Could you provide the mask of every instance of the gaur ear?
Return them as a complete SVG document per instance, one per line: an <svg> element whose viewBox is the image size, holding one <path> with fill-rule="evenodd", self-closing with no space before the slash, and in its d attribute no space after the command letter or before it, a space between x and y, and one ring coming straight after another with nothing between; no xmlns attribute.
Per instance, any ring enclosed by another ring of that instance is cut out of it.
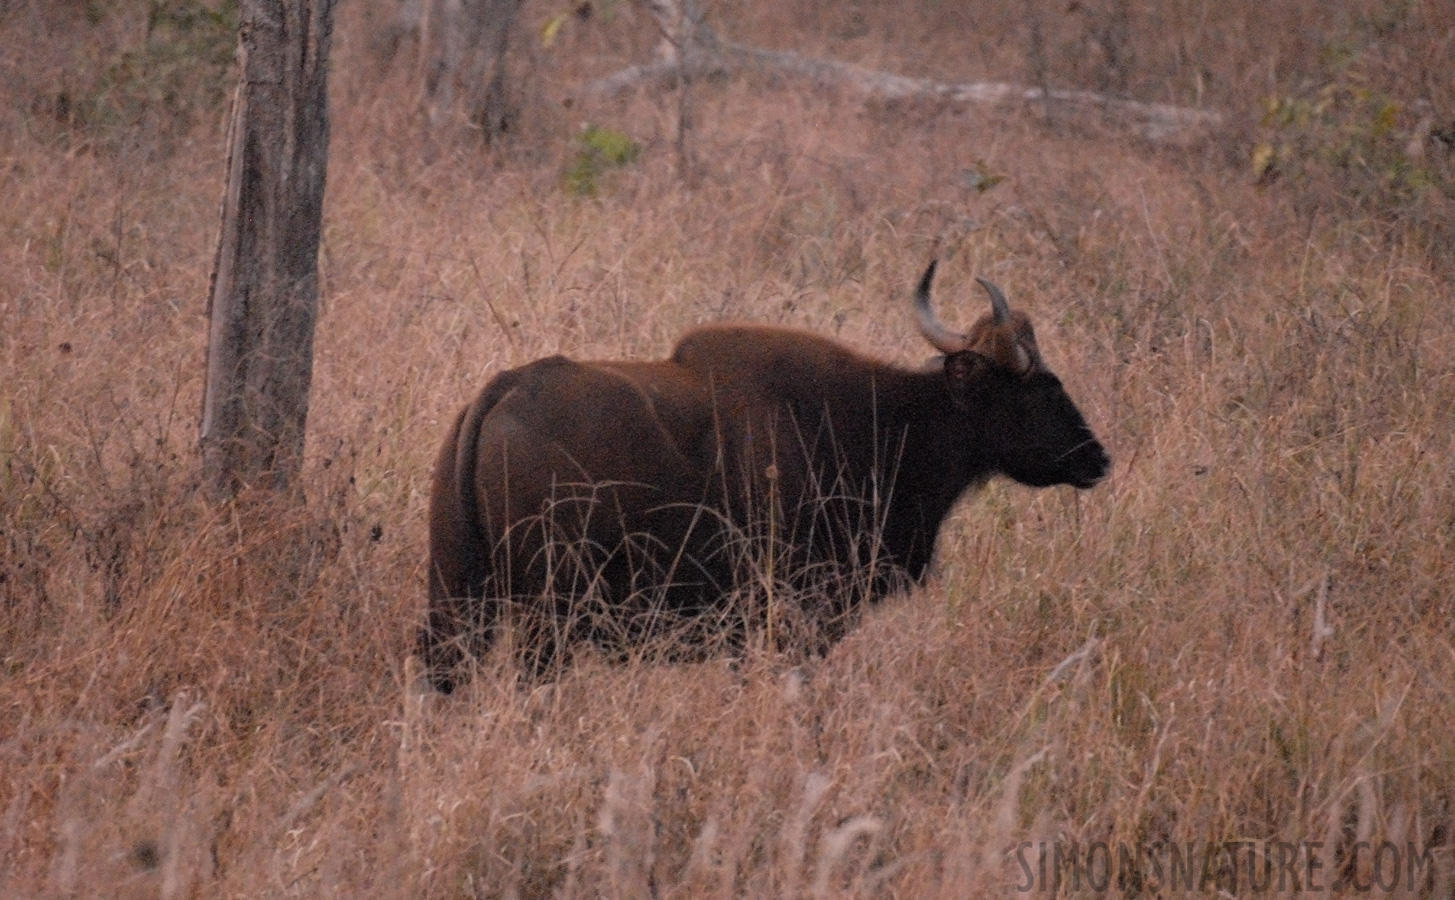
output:
<svg viewBox="0 0 1455 900"><path fill-rule="evenodd" d="M961 395L992 366L990 360L975 351L966 350L948 355L944 358L944 371L953 393L957 396Z"/></svg>

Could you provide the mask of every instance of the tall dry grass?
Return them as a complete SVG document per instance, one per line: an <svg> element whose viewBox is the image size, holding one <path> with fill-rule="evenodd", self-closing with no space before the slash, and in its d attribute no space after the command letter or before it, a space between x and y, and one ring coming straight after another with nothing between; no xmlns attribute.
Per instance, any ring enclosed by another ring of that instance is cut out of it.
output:
<svg viewBox="0 0 1455 900"><path fill-rule="evenodd" d="M1423 99L1451 126L1451 84L1437 75L1453 19L1441 4L1198 4L1041 6L1039 64L1022 7L800 3L712 9L731 36L941 77L1034 80L1227 109L1230 126L1203 146L1171 151L1035 112L882 107L766 79L696 85L692 177L675 170L675 98L648 94L594 106L561 103L582 80L645 57L652 40L644 14L619 4L522 57L525 111L517 136L486 152L455 136L423 143L409 109L408 53L387 66L370 53L368 9L344 5L336 51L335 114L305 508L211 509L193 497L206 290L221 175L220 110L176 108L187 129L71 114L138 30L124 7L89 25L83 4L0 5L4 95L0 137L0 896L956 897L1016 893L1021 842L1312 841L1323 873L1343 873L1357 840L1430 848L1436 896L1450 896L1455 779L1451 573L1455 568L1455 325L1450 316L1450 143L1431 135L1408 191L1375 161L1364 168L1322 153L1340 123L1260 124L1266 96L1313 98L1333 80L1329 47L1354 47L1359 83L1405 102L1388 127L1407 138ZM549 685L522 686L499 660L449 699L415 695L405 657L423 606L424 513L430 461L450 416L494 372L552 351L587 357L658 356L690 325L732 317L807 327L910 365L927 355L907 315L908 289L937 239L948 260L938 297L951 322L980 313L971 275L991 275L1035 318L1045 353L1114 453L1113 477L1087 494L994 485L962 507L944 537L932 582L883 604L825 658L803 665L762 651L734 664L611 666L587 656ZM639 163L605 174L596 200L562 189L572 133L585 120L625 131L645 145ZM1254 150L1284 140L1283 168L1255 184Z"/></svg>

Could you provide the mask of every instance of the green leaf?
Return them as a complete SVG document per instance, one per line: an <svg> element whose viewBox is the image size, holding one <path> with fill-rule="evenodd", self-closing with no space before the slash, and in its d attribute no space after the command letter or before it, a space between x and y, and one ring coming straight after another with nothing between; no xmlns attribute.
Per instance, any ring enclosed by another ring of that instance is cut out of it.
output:
<svg viewBox="0 0 1455 900"><path fill-rule="evenodd" d="M976 160L975 167L962 173L967 186L972 188L979 193L986 193L1007 179L1005 175L991 172L987 164L982 160Z"/></svg>

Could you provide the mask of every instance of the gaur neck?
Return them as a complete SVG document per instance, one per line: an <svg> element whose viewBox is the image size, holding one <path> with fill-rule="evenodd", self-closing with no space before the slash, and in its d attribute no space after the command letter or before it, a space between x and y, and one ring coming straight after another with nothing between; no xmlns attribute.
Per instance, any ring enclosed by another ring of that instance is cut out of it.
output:
<svg viewBox="0 0 1455 900"><path fill-rule="evenodd" d="M982 418L975 409L958 408L952 401L943 374L908 370L885 365L875 370L871 397L860 398L854 406L872 416L880 450L879 458L888 462L884 475L894 475L896 493L909 492L942 509L942 516L964 491L989 479L994 467L977 449L981 443L977 424Z"/></svg>

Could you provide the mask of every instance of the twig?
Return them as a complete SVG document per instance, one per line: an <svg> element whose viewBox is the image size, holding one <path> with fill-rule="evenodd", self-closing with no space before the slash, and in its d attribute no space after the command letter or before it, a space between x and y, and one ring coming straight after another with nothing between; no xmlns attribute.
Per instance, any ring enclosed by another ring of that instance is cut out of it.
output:
<svg viewBox="0 0 1455 900"><path fill-rule="evenodd" d="M1327 622L1326 614L1330 583L1330 573L1326 570L1320 582L1315 602L1311 647L1312 656L1316 661L1322 659L1325 641L1333 636L1335 630Z"/></svg>

